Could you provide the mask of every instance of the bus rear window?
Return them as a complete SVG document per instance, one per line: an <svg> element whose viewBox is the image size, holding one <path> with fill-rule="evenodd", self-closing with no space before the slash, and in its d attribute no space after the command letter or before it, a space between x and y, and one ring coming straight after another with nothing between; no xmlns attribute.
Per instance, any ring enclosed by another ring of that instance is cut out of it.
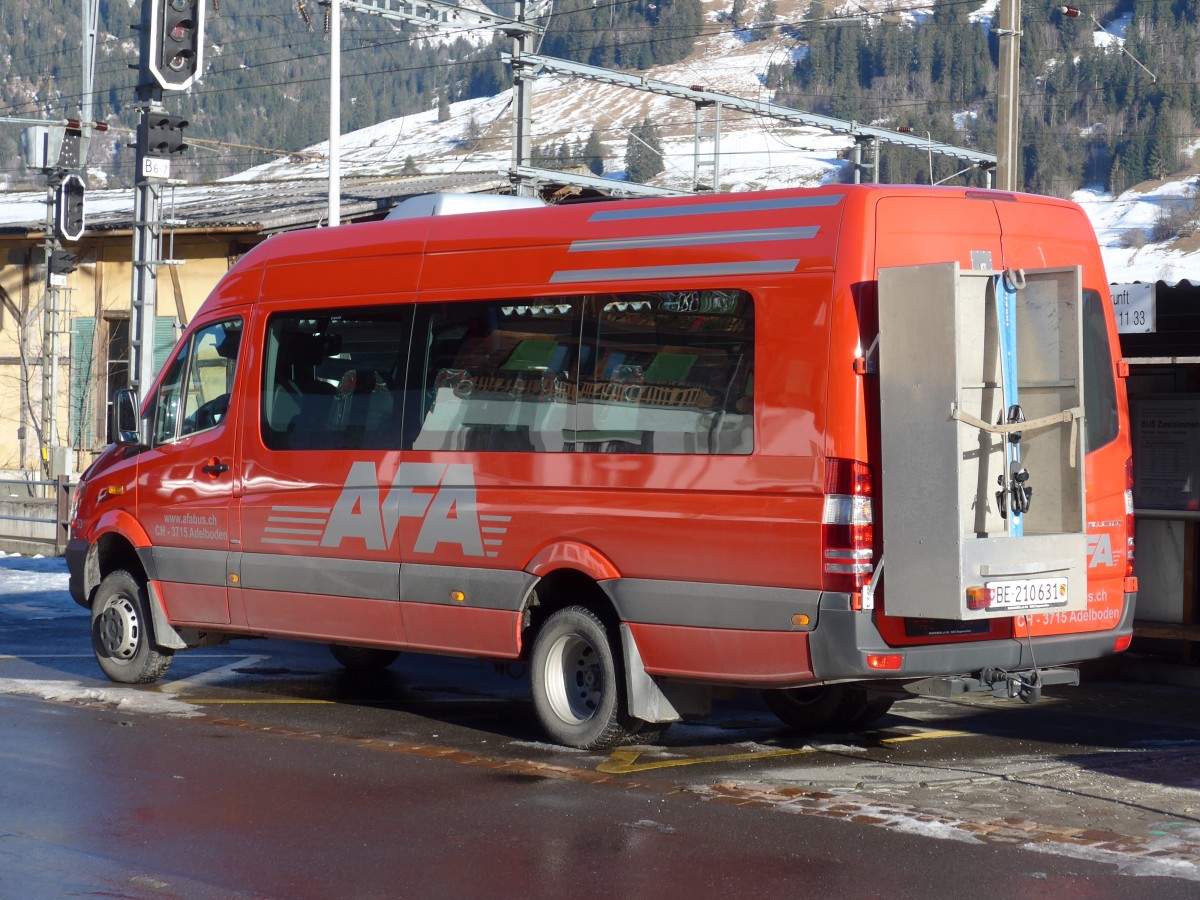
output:
<svg viewBox="0 0 1200 900"><path fill-rule="evenodd" d="M1083 296L1082 326L1083 330L1085 429L1086 451L1096 450L1115 440L1119 432L1119 422L1112 352L1105 320L1105 302L1095 290L1084 290Z"/></svg>

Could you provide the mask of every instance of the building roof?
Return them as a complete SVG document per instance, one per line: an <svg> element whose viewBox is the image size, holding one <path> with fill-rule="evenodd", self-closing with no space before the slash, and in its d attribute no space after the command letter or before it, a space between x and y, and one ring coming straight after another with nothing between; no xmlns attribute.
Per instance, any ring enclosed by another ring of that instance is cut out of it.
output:
<svg viewBox="0 0 1200 900"><path fill-rule="evenodd" d="M229 229L266 234L324 224L328 211L328 182L316 178L292 181L166 186L162 193L163 219L174 221L175 231ZM348 221L380 218L404 198L431 193L477 193L506 191L512 187L506 175L494 172L382 178L378 180L359 179L341 182L341 217ZM0 193L0 236L34 237L45 233L48 197L45 191ZM126 189L88 190L85 202L86 234L132 230L134 190Z"/></svg>

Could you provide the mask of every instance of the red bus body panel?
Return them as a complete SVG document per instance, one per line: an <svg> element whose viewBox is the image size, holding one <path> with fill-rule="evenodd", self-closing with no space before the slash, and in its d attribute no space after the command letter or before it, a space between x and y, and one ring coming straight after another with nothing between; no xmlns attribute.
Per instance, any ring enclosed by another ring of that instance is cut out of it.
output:
<svg viewBox="0 0 1200 900"><path fill-rule="evenodd" d="M1047 198L953 189L834 185L812 190L631 201L375 223L276 236L246 255L208 299L188 330L237 316L245 327L225 426L138 454L136 490L98 502L84 499L73 536L90 546L110 524L101 509L119 504L140 527L124 529L161 576L156 582L172 625L507 659L523 654L529 602L538 584L564 570L600 585L631 632L648 674L703 682L782 687L864 675L865 644L816 653L810 646L824 630L822 523L827 458L872 462L878 454L878 391L856 368L877 333L874 286L880 267L956 261L966 268L988 253L995 269L1082 266L1085 287L1107 297L1106 278L1091 226L1076 205ZM753 453L734 455L443 450L270 450L264 442L264 349L272 316L353 307L417 308L431 304L677 290L738 290L754 297ZM1124 466L1129 454L1128 414L1121 389L1119 438L1087 456L1088 529L1108 550L1090 569L1088 613L1070 619L1038 614L1017 623L1018 637L1119 633L1132 600L1123 589L1125 535ZM886 615L886 584L881 607L854 619L885 647L911 648L1013 642L1013 619L995 619L983 634L907 636L901 621ZM474 520L493 522L486 554L470 535ZM428 544L431 514L456 538ZM177 574L200 570L194 554L218 574L189 582ZM758 240L696 238L761 232ZM228 473L205 474L213 460L229 463ZM859 660L844 671L831 671L833 659ZM1109 310L1109 341L1119 347Z"/></svg>

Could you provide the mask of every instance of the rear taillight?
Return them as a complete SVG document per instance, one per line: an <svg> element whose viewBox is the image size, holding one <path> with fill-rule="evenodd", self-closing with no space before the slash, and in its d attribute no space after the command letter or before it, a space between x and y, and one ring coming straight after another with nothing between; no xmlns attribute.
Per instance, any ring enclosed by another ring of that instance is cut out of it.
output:
<svg viewBox="0 0 1200 900"><path fill-rule="evenodd" d="M869 582L873 569L873 546L874 538L872 504L873 486L870 468L867 464L853 460L830 458L826 460L825 491L822 534L823 554L823 589L829 591L856 592Z"/></svg>
<svg viewBox="0 0 1200 900"><path fill-rule="evenodd" d="M1126 560L1125 575L1129 577L1134 575L1135 535L1135 524L1133 494L1133 460L1131 456L1126 462L1126 489L1124 493L1126 518Z"/></svg>

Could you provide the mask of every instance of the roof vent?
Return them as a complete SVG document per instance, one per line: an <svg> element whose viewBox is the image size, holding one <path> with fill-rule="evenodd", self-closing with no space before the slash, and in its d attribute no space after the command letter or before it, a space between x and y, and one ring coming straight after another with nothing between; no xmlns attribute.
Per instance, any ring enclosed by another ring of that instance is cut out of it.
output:
<svg viewBox="0 0 1200 900"><path fill-rule="evenodd" d="M401 202L385 216L385 220L405 219L429 216L448 215L516 209L541 208L546 205L538 198L490 194L428 194L409 198Z"/></svg>

